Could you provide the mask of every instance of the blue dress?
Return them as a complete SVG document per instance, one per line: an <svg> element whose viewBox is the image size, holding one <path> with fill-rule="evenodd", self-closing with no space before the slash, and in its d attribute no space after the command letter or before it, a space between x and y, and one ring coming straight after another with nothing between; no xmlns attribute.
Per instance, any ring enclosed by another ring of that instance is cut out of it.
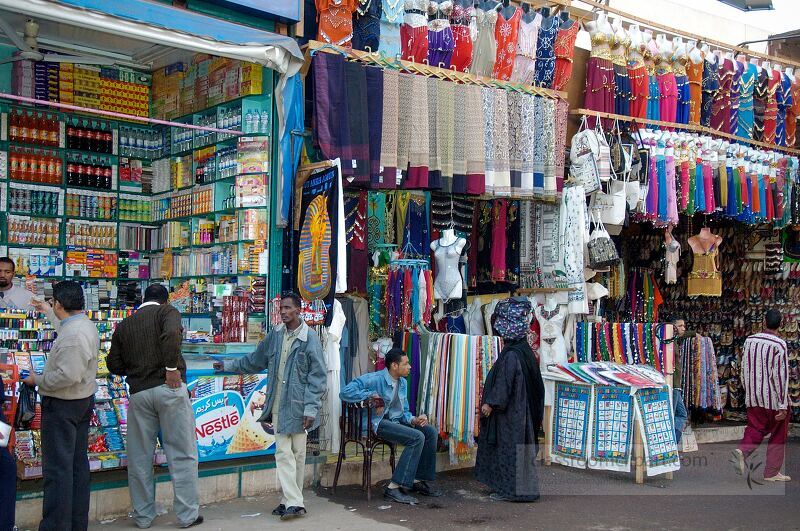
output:
<svg viewBox="0 0 800 531"><path fill-rule="evenodd" d="M660 121L660 91L656 75L650 74L648 78L649 82L649 95L647 105L647 119Z"/></svg>
<svg viewBox="0 0 800 531"><path fill-rule="evenodd" d="M555 68L555 57L554 46L560 24L560 18L556 16L552 16L549 20L545 19L542 23L539 30L537 43L535 69L534 70L534 84L548 88L552 87Z"/></svg>
<svg viewBox="0 0 800 531"><path fill-rule="evenodd" d="M401 53L400 30L400 26L404 18L404 4L403 0L382 0L382 12L380 20L379 41L379 50L384 53L387 57L391 58L395 57Z"/></svg>
<svg viewBox="0 0 800 531"><path fill-rule="evenodd" d="M757 78L758 69L756 65L748 63L741 77L740 85L741 89L739 102L738 123L738 128L737 135L746 138L752 138L753 133L754 115L753 97L755 85Z"/></svg>

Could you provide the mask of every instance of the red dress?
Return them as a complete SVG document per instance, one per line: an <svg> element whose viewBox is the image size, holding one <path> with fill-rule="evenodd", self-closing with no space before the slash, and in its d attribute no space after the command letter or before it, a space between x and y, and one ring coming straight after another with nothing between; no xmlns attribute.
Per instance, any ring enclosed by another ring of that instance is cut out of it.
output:
<svg viewBox="0 0 800 531"><path fill-rule="evenodd" d="M571 77L573 66L573 58L575 43L579 30L579 24L573 21L573 24L567 29L559 28L554 45L555 61L555 67L553 85L553 90L564 90Z"/></svg>
<svg viewBox="0 0 800 531"><path fill-rule="evenodd" d="M473 11L473 8L465 8L458 4L454 4L450 19L450 23L453 34L455 47L453 53L451 61L451 66L457 70L463 72L467 71L472 63L473 43L469 27Z"/></svg>
<svg viewBox="0 0 800 531"><path fill-rule="evenodd" d="M781 82L781 73L775 70L770 73L766 101L766 107L764 119L764 134L763 141L769 143L775 143L777 120L777 98L776 93Z"/></svg>
<svg viewBox="0 0 800 531"><path fill-rule="evenodd" d="M496 59L493 72L493 78L501 80L509 80L512 74L515 58L522 10L517 7L514 13L510 18L505 19L502 11L499 12L495 28L495 37L497 44Z"/></svg>

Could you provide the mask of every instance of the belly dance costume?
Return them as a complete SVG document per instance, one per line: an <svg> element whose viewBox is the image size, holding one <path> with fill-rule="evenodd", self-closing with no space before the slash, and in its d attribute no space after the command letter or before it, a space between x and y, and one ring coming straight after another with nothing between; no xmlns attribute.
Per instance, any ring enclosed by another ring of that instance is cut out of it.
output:
<svg viewBox="0 0 800 531"><path fill-rule="evenodd" d="M704 59L704 65L702 87L701 125L708 127L711 126L713 104L717 96L719 85L718 70L716 60L716 56L712 55L713 62L708 59Z"/></svg>
<svg viewBox="0 0 800 531"><path fill-rule="evenodd" d="M505 20L502 11L498 14L497 22L495 28L495 37L497 44L497 50L492 77L499 80L509 80L513 69L516 52L520 23L523 12L521 8L516 8L512 16Z"/></svg>
<svg viewBox="0 0 800 531"><path fill-rule="evenodd" d="M649 81L647 69L643 57L646 52L647 54L646 46L642 43L637 50L629 50L629 57L627 68L631 94L630 115L639 118L647 118L647 113L649 93Z"/></svg>
<svg viewBox="0 0 800 531"><path fill-rule="evenodd" d="M699 125L701 120L702 94L703 68L705 61L701 60L698 64L688 60L686 68L690 95L689 112L689 123Z"/></svg>
<svg viewBox="0 0 800 531"><path fill-rule="evenodd" d="M538 86L548 88L552 87L555 68L555 54L554 47L559 29L560 22L560 18L554 16L543 21L540 27L537 41L534 82Z"/></svg>
<svg viewBox="0 0 800 531"><path fill-rule="evenodd" d="M733 68L733 64L730 59L726 59L720 63L718 70L719 80L719 86L714 100L712 105L711 128L728 133L730 129L730 96L732 84Z"/></svg>
<svg viewBox="0 0 800 531"><path fill-rule="evenodd" d="M768 87L765 110L764 127L764 142L774 143L776 135L778 106L777 94L779 89L781 78L781 73L774 70L769 73Z"/></svg>
<svg viewBox="0 0 800 531"><path fill-rule="evenodd" d="M630 45L630 38L626 37L622 40L618 39L615 35L612 41L611 60L613 65L615 88L615 113L627 116L630 114L630 103L632 96L631 85L627 70L627 65L628 49Z"/></svg>
<svg viewBox="0 0 800 531"><path fill-rule="evenodd" d="M575 43L580 27L578 23L574 21L568 29L560 28L556 37L554 49L555 57L555 69L552 88L555 90L564 90L571 77L573 66L573 59Z"/></svg>
<svg viewBox="0 0 800 531"><path fill-rule="evenodd" d="M754 116L754 90L758 75L758 69L754 64L744 63L739 86L739 104L736 135L746 138L753 138Z"/></svg>
<svg viewBox="0 0 800 531"><path fill-rule="evenodd" d="M765 122L766 109L769 89L770 75L764 68L760 68L754 91L754 116L753 139L759 141L764 140Z"/></svg>
<svg viewBox="0 0 800 531"><path fill-rule="evenodd" d="M512 81L529 85L534 83L535 76L536 54L540 26L542 19L541 14L537 13L530 22L521 21L516 51L516 56L511 77Z"/></svg>
<svg viewBox="0 0 800 531"><path fill-rule="evenodd" d="M433 66L444 68L449 68L455 47L454 36L450 23L449 18L452 12L453 6L451 0L446 0L439 3L431 1L429 5L428 12L431 18L428 24L428 63Z"/></svg>
<svg viewBox="0 0 800 531"><path fill-rule="evenodd" d="M678 91L675 74L670 63L662 58L661 62L657 65L657 74L660 96L660 120L668 122L676 122Z"/></svg>
<svg viewBox="0 0 800 531"><path fill-rule="evenodd" d="M329 44L346 47L350 47L352 43L353 33L353 13L356 11L358 0L316 0L316 8L319 15L318 34L317 40Z"/></svg>
<svg viewBox="0 0 800 531"><path fill-rule="evenodd" d="M429 0L405 0L404 7L404 21L400 28L400 32L402 56L404 60L421 63L428 57L428 28L427 11L429 4Z"/></svg>
<svg viewBox="0 0 800 531"><path fill-rule="evenodd" d="M673 57L673 61L672 65L675 77L677 92L677 101L676 122L682 124L688 124L690 111L691 97L687 74L686 65L688 58L684 56L680 57Z"/></svg>
<svg viewBox="0 0 800 531"><path fill-rule="evenodd" d="M472 64L473 44L470 28L471 18L475 12L473 7L464 8L459 4L455 4L450 15L450 23L453 34L454 44L454 48L450 65L460 72L466 72Z"/></svg>
<svg viewBox="0 0 800 531"><path fill-rule="evenodd" d="M744 70L741 63L735 62L733 64L734 68L733 72L730 96L730 114L729 133L736 135L738 128L738 119L741 102L741 81Z"/></svg>
<svg viewBox="0 0 800 531"><path fill-rule="evenodd" d="M643 54L644 59L648 74L649 96L647 106L647 114L646 118L652 120L660 120L660 93L658 81L656 74L656 60L650 50L646 48Z"/></svg>
<svg viewBox="0 0 800 531"><path fill-rule="evenodd" d="M614 101L615 85L609 43L611 37L601 31L597 31L591 36L592 48L587 66L584 108L607 113L613 113L615 108ZM597 120L590 116L588 122L589 127L593 127Z"/></svg>
<svg viewBox="0 0 800 531"><path fill-rule="evenodd" d="M401 51L400 26L404 17L404 4L403 0L382 0L382 13L380 22L379 43L379 50L383 52L387 57L393 58L399 55Z"/></svg>

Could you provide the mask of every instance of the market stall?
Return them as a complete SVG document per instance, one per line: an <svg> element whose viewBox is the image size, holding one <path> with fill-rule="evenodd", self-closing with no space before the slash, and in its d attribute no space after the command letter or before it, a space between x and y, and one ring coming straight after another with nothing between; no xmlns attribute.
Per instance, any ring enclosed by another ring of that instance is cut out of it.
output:
<svg viewBox="0 0 800 531"><path fill-rule="evenodd" d="M280 265L267 259L274 250L280 256L284 168L280 143L287 129L286 108L294 93L289 78L298 71L302 58L293 39L164 5L133 1L119 4L78 0L72 2L0 3L0 25L11 70L10 83L0 93L0 192L0 249L16 263L17 282L40 298L49 298L53 283L63 279L78 280L85 288L88 314L97 324L102 341L89 449L92 471L124 467L128 391L123 379L109 374L104 362L113 328L140 303L144 287L155 281L169 286L171 303L182 313L186 339L185 348L201 461L271 454L273 442L257 422L267 375L212 376L210 356L231 357L249 353L263 334L268 316L267 299L280 290ZM1 356L8 396L16 397L22 370L41 372L55 334L43 316L7 307L0 316ZM15 448L21 478L41 475L37 415L31 422L16 426ZM81 28L66 40L64 28ZM7 417L14 418L15 399L11 400ZM158 449L154 463L166 461Z"/></svg>

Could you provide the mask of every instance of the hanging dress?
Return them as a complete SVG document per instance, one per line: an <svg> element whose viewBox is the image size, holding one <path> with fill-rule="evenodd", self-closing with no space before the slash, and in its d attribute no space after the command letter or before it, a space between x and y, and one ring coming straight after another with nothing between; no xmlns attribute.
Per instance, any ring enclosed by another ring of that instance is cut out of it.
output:
<svg viewBox="0 0 800 531"><path fill-rule="evenodd" d="M797 120L800 115L800 82L795 80L791 86L791 101L787 111L786 129L787 143L787 147L794 147L796 142Z"/></svg>
<svg viewBox="0 0 800 531"><path fill-rule="evenodd" d="M498 13L495 28L495 37L497 44L497 48L496 55L492 77L499 80L509 80L513 69L516 52L520 23L523 12L521 8L516 8L514 12L510 17L506 19L503 14L503 9Z"/></svg>
<svg viewBox="0 0 800 531"><path fill-rule="evenodd" d="M708 127L711 126L713 105L719 89L719 81L717 59L716 55L709 54L704 60L704 65L702 87L701 125Z"/></svg>
<svg viewBox="0 0 800 531"><path fill-rule="evenodd" d="M572 24L568 28L560 27L557 34L554 47L555 61L555 69L552 87L555 90L565 90L568 83L572 75L575 44L580 29L580 25L576 21L572 21Z"/></svg>
<svg viewBox="0 0 800 531"><path fill-rule="evenodd" d="M714 100L712 104L712 113L710 126L717 131L728 132L730 129L730 96L732 84L732 78L734 70L733 63L730 59L725 59L720 62L718 70L719 82L719 86Z"/></svg>
<svg viewBox="0 0 800 531"><path fill-rule="evenodd" d="M738 129L739 111L741 103L741 81L745 69L742 64L737 61L732 64L734 66L730 96L730 120L728 133L736 135Z"/></svg>
<svg viewBox="0 0 800 531"><path fill-rule="evenodd" d="M628 77L631 85L631 92L630 115L636 118L647 118L647 113L649 94L649 81L647 69L643 58L647 51L645 43L641 43L637 48L630 48L627 66Z"/></svg>
<svg viewBox="0 0 800 531"><path fill-rule="evenodd" d="M429 4L429 0L404 0L404 16L403 23L400 28L400 33L402 57L404 60L421 63L428 58L428 20L427 16Z"/></svg>
<svg viewBox="0 0 800 531"><path fill-rule="evenodd" d="M526 23L525 17L521 20L517 45L515 61L511 77L511 81L528 85L534 84L537 45L542 17L540 13L535 13L534 18Z"/></svg>
<svg viewBox="0 0 800 531"><path fill-rule="evenodd" d="M386 56L390 58L395 58L401 51L400 26L404 18L404 0L382 0L382 12L380 22L379 50Z"/></svg>
<svg viewBox="0 0 800 531"><path fill-rule="evenodd" d="M754 114L754 91L758 76L758 67L750 63L740 63L744 66L739 85L740 91L738 117L737 124L737 136L748 138L753 138Z"/></svg>
<svg viewBox="0 0 800 531"><path fill-rule="evenodd" d="M473 42L470 29L471 19L475 11L473 7L464 7L457 2L453 6L450 18L450 23L453 34L454 44L454 48L450 66L461 72L465 72L471 68L473 52Z"/></svg>
<svg viewBox="0 0 800 531"><path fill-rule="evenodd" d="M475 7L475 11L477 30L477 36L473 47L472 72L478 76L491 77L494 67L495 60L497 52L497 43L495 39L495 28L498 18L498 13L494 8L487 11Z"/></svg>
<svg viewBox="0 0 800 531"><path fill-rule="evenodd" d="M352 43L353 33L353 14L356 10L358 4L358 0L315 0L316 7L319 19L317 40L329 44L337 46L350 47Z"/></svg>
<svg viewBox="0 0 800 531"><path fill-rule="evenodd" d="M689 61L686 55L680 56L673 56L673 61L672 65L675 77L677 92L677 101L676 122L682 124L688 124L689 120L691 100L691 95L689 86L686 66Z"/></svg>
<svg viewBox="0 0 800 531"><path fill-rule="evenodd" d="M656 59L650 49L645 44L645 50L643 56L648 74L649 96L647 106L647 114L646 118L652 120L660 121L660 94L658 81L656 73Z"/></svg>
<svg viewBox="0 0 800 531"><path fill-rule="evenodd" d="M352 44L353 48L357 50L374 52L378 50L380 39L380 22L382 10L382 0L366 0L366 3L359 1L359 4L353 16L353 39Z"/></svg>
<svg viewBox="0 0 800 531"><path fill-rule="evenodd" d="M753 139L760 141L764 140L765 136L765 123L770 77L769 73L763 68L759 68L754 90L754 114Z"/></svg>
<svg viewBox="0 0 800 531"><path fill-rule="evenodd" d="M613 66L615 89L615 113L626 116L630 114L631 88L631 84L628 77L627 66L628 49L630 45L630 39L627 35L621 39L615 34L612 39L611 48L611 61Z"/></svg>
<svg viewBox="0 0 800 531"><path fill-rule="evenodd" d="M780 80L777 100L778 106L778 117L776 131L776 142L778 145L787 146L787 124L788 111L792 103L792 83L790 78L783 72Z"/></svg>
<svg viewBox="0 0 800 531"><path fill-rule="evenodd" d="M703 58L699 63L694 63L690 58L687 62L686 70L690 96L689 113L689 123L699 125L701 118L702 97L703 69L705 61Z"/></svg>
<svg viewBox="0 0 800 531"><path fill-rule="evenodd" d="M447 0L440 2L431 1L428 8L428 14L429 18L428 27L428 64L434 66L449 69L455 46L454 37L450 22L450 16L453 8L453 4L451 0Z"/></svg>
<svg viewBox="0 0 800 531"><path fill-rule="evenodd" d="M550 88L552 87L556 61L554 47L561 21L559 17L553 16L542 21L539 31L537 43L534 84L541 87Z"/></svg>
<svg viewBox="0 0 800 531"><path fill-rule="evenodd" d="M587 64L584 108L607 113L614 113L614 96L615 90L613 66L609 46L612 36L599 30L591 34L591 40L592 46L589 60ZM593 126L596 120L591 116L588 120L589 128Z"/></svg>
<svg viewBox="0 0 800 531"><path fill-rule="evenodd" d="M764 123L764 134L763 141L769 143L775 143L777 125L778 103L777 97L781 82L781 73L773 69L769 74L767 94L766 99Z"/></svg>
<svg viewBox="0 0 800 531"><path fill-rule="evenodd" d="M660 97L660 120L667 122L676 122L677 110L678 89L675 74L670 63L662 56L659 64L656 56L657 66L656 70L658 81Z"/></svg>

